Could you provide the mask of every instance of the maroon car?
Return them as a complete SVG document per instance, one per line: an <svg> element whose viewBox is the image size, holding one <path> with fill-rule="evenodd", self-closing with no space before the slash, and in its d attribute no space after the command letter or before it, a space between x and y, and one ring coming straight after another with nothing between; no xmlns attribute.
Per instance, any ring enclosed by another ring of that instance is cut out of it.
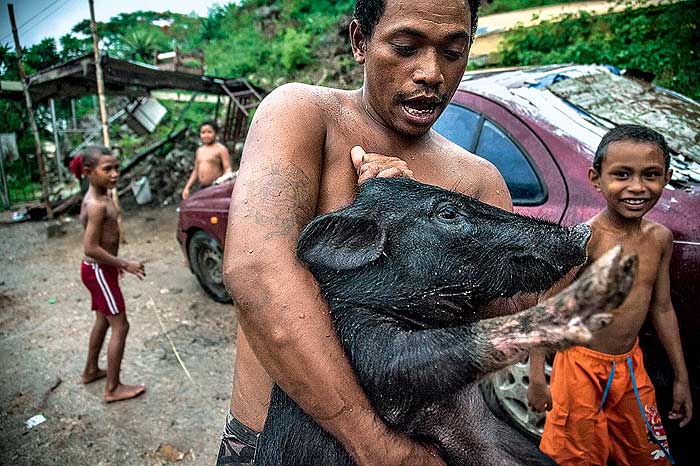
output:
<svg viewBox="0 0 700 466"><path fill-rule="evenodd" d="M680 152L672 155L673 180L649 216L672 229L675 240L671 267L672 297L678 318L695 401L700 405L700 338L700 318L697 311L700 299L700 222L696 216L700 211L700 105L682 95L627 77L613 67L593 66L550 66L509 71L470 73L466 75L452 101L433 128L452 141L494 163L502 173L510 189L516 212L549 219L567 225L584 222L606 207L604 199L590 185L587 175L596 148L603 134L616 124L637 123L653 127L666 136L670 146ZM230 300L222 284L221 261L232 182L198 192L182 203L177 235L191 269L205 290L218 302ZM542 432L543 416L527 410L528 364L518 364L492 378L490 384L502 410L519 427L534 436ZM661 412L668 411L672 376L660 345L650 331L645 330L642 340L649 363L654 369L649 371L657 387ZM690 439L698 434L698 419L680 432L669 433L672 449L689 451ZM684 457L679 450L674 456Z"/></svg>

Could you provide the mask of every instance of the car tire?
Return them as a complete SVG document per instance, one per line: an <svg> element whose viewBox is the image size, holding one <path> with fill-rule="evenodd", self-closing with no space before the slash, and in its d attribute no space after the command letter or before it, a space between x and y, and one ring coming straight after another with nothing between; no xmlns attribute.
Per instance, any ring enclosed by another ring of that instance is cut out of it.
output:
<svg viewBox="0 0 700 466"><path fill-rule="evenodd" d="M219 243L207 233L201 230L194 233L188 244L188 256L191 268L197 279L204 290L212 299L220 303L230 303L231 299L226 290L223 281L223 256L222 249Z"/></svg>
<svg viewBox="0 0 700 466"><path fill-rule="evenodd" d="M529 384L529 360L524 363L520 362L496 372L483 381L480 386L483 396L492 412L499 418L518 430L534 442L539 442L544 428L545 414L532 411L528 407L527 391ZM551 365L548 359L545 364L546 381L548 385L551 373Z"/></svg>

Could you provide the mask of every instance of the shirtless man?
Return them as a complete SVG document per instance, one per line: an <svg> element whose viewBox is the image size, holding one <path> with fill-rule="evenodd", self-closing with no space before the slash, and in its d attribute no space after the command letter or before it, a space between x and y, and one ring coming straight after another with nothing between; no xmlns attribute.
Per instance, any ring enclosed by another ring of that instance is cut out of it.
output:
<svg viewBox="0 0 700 466"><path fill-rule="evenodd" d="M358 384L333 328L327 306L312 275L295 257L297 238L306 223L314 217L351 203L359 177L411 175L419 181L458 191L505 209L513 209L509 192L499 172L491 163L461 149L430 129L452 97L464 72L476 22L477 0L386 0L382 2L358 1L349 31L355 60L364 67L364 86L355 92L297 84L284 85L271 93L259 106L249 132L231 202L224 266L225 282L238 307L237 347L230 412L217 464L249 464L253 458L257 433L263 428L273 380L347 449L359 466L445 465L434 452L387 428L374 412Z"/></svg>
<svg viewBox="0 0 700 466"><path fill-rule="evenodd" d="M107 380L103 397L106 402L111 402L129 399L140 395L146 390L144 385L123 385L120 380L120 368L129 327L124 300L119 284L119 277L125 271L143 279L145 272L143 263L117 258L120 238L118 219L118 210L109 192L116 186L119 175L119 162L109 149L103 146L87 146L80 158L80 168L89 180L89 188L81 205L80 220L85 230L84 239L84 258L81 265L81 279L91 295L91 308L95 313L96 318L90 335L88 355L85 368L82 375L82 383L87 384L106 376ZM107 372L98 367L99 355L105 338L106 332L110 326L112 330L107 353Z"/></svg>
<svg viewBox="0 0 700 466"><path fill-rule="evenodd" d="M216 141L216 137L218 132L218 127L215 121L206 121L200 125L200 137L202 144L196 151L194 167L186 185L183 190L182 195L183 200L189 197L191 189L195 181L200 189L211 185L219 178L231 172L230 160L227 148L222 144Z"/></svg>
<svg viewBox="0 0 700 466"><path fill-rule="evenodd" d="M592 184L606 200L607 208L589 220L592 232L588 246L589 264L617 245L623 245L626 254L636 254L639 258L638 275L626 301L618 309L613 323L598 332L585 347L577 346L556 354L551 380L551 396L545 380L543 352L532 352L530 382L528 396L531 406L537 411L549 410L540 447L560 465L605 465L610 457L620 466L667 465L670 460L667 440L656 405L655 390L644 368L642 354L638 344L638 334L648 314L667 353L675 374L674 403L668 418L681 421L681 428L692 418L692 403L687 370L684 360L676 317L670 297L669 267L673 246L673 237L669 229L644 217L660 198L664 187L671 177L669 148L661 135L650 129L635 125L621 125L612 130L602 139L589 175ZM568 281L563 281L556 289L564 287Z"/></svg>

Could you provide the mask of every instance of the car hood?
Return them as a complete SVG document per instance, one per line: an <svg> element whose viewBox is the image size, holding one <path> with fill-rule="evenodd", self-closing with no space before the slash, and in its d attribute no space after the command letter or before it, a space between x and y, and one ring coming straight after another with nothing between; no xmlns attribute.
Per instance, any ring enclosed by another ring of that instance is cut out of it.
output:
<svg viewBox="0 0 700 466"><path fill-rule="evenodd" d="M215 206L224 205L228 205L234 185L234 180L212 186L199 190L194 193L187 199L182 202L181 206L181 210L203 209L210 209Z"/></svg>

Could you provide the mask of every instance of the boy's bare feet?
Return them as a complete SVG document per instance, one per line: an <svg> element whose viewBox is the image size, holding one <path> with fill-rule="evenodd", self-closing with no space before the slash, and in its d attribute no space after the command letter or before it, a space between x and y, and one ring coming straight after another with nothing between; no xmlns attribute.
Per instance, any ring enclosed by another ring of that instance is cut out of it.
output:
<svg viewBox="0 0 700 466"><path fill-rule="evenodd" d="M105 377L107 374L106 370L100 369L98 368L96 371L88 373L89 372L84 372L81 376L81 380L82 384L88 384L95 381Z"/></svg>
<svg viewBox="0 0 700 466"><path fill-rule="evenodd" d="M130 399L138 396L145 392L146 386L142 384L136 385L131 385L119 384L115 389L109 392L105 392L103 398L105 402L112 402Z"/></svg>

